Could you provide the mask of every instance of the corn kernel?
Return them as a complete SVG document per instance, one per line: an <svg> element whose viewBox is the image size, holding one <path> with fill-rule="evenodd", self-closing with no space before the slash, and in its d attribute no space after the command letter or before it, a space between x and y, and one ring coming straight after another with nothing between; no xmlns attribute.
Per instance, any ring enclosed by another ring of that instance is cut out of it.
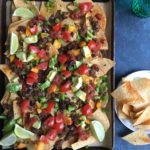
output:
<svg viewBox="0 0 150 150"><path fill-rule="evenodd" d="M27 147L27 145L23 143L19 143L17 146L17 149L22 149Z"/></svg>
<svg viewBox="0 0 150 150"><path fill-rule="evenodd" d="M79 56L80 54L80 50L76 49L78 50L73 50L69 51L69 54L71 54L75 56Z"/></svg>
<svg viewBox="0 0 150 150"><path fill-rule="evenodd" d="M41 108L41 105L38 101L36 102L37 108Z"/></svg>
<svg viewBox="0 0 150 150"><path fill-rule="evenodd" d="M44 150L45 148L45 144L42 142L38 142L38 144L36 146L36 150Z"/></svg>
<svg viewBox="0 0 150 150"><path fill-rule="evenodd" d="M38 68L35 67L31 69L32 72L37 73L39 72Z"/></svg>
<svg viewBox="0 0 150 150"><path fill-rule="evenodd" d="M97 102L96 107L98 109L102 107L102 103L101 102Z"/></svg>
<svg viewBox="0 0 150 150"><path fill-rule="evenodd" d="M57 49L61 48L61 43L57 40L55 40L53 46Z"/></svg>
<svg viewBox="0 0 150 150"><path fill-rule="evenodd" d="M82 47L86 46L86 42L82 41L82 43L81 41L79 45L82 49Z"/></svg>
<svg viewBox="0 0 150 150"><path fill-rule="evenodd" d="M71 32L75 32L76 31L76 27L74 26L69 26L68 31Z"/></svg>
<svg viewBox="0 0 150 150"><path fill-rule="evenodd" d="M26 36L30 36L31 34L29 28L26 28Z"/></svg>
<svg viewBox="0 0 150 150"><path fill-rule="evenodd" d="M39 114L43 111L41 109L37 109L38 114Z"/></svg>
<svg viewBox="0 0 150 150"><path fill-rule="evenodd" d="M90 120L88 119L86 119L85 123L90 124Z"/></svg>
<svg viewBox="0 0 150 150"><path fill-rule="evenodd" d="M62 65L61 64L60 69L61 71L66 70L66 66Z"/></svg>
<svg viewBox="0 0 150 150"><path fill-rule="evenodd" d="M11 63L12 61L13 63L13 61L15 58L14 54L13 56L12 54L9 58Z"/></svg>

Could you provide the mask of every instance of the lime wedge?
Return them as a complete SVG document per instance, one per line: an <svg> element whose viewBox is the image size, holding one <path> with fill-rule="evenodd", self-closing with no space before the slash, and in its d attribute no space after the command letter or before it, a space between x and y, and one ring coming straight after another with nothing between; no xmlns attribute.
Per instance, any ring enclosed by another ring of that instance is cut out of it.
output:
<svg viewBox="0 0 150 150"><path fill-rule="evenodd" d="M3 137L0 141L0 145L5 146L3 147L10 146L16 143L17 139L16 135L14 133L10 133L12 134L9 134Z"/></svg>
<svg viewBox="0 0 150 150"><path fill-rule="evenodd" d="M24 18L29 19L34 17L34 15L32 11L26 8L18 8L14 11L13 16L19 16Z"/></svg>
<svg viewBox="0 0 150 150"><path fill-rule="evenodd" d="M38 41L38 36L36 35L32 35L32 36L27 37L23 40L28 44L37 43Z"/></svg>
<svg viewBox="0 0 150 150"><path fill-rule="evenodd" d="M22 139L29 139L35 136L35 134L31 132L30 131L23 128L17 124L15 126L14 132L16 135L18 137Z"/></svg>
<svg viewBox="0 0 150 150"><path fill-rule="evenodd" d="M11 33L10 46L10 55L16 54L14 53L18 50L19 44L18 37L15 33Z"/></svg>
<svg viewBox="0 0 150 150"><path fill-rule="evenodd" d="M102 126L101 122L95 120L93 121L92 121L90 125L91 129L92 132L94 137L97 138L98 141L101 142L104 140L105 135L105 131L103 125Z"/></svg>

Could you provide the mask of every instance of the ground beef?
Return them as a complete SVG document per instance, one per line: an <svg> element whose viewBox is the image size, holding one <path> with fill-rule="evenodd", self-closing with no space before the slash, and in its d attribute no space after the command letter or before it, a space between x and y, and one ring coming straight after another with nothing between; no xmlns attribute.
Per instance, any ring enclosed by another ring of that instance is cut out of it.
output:
<svg viewBox="0 0 150 150"><path fill-rule="evenodd" d="M19 26L16 31L19 32L25 32L26 31L26 27L24 26Z"/></svg>
<svg viewBox="0 0 150 150"><path fill-rule="evenodd" d="M62 145L64 141L65 140L60 140L56 142L54 146L54 150L61 150L62 149Z"/></svg>
<svg viewBox="0 0 150 150"><path fill-rule="evenodd" d="M55 15L51 15L49 19L49 21L51 24L55 24L57 21L56 20L60 21L58 22L62 21L67 18L69 14L67 13L69 12L63 12L60 10L58 10Z"/></svg>
<svg viewBox="0 0 150 150"><path fill-rule="evenodd" d="M74 49L78 49L79 47L79 45L77 41L73 41L69 43L65 46L60 48L59 51L59 52L63 52L64 53L70 50Z"/></svg>
<svg viewBox="0 0 150 150"><path fill-rule="evenodd" d="M100 30L100 26L98 20L93 19L93 17L91 17L90 20L92 28L94 32L95 33L99 31Z"/></svg>

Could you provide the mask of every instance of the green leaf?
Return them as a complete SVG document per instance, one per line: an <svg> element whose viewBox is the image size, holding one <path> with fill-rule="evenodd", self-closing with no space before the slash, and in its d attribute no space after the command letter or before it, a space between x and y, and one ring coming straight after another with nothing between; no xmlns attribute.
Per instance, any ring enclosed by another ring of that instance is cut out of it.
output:
<svg viewBox="0 0 150 150"><path fill-rule="evenodd" d="M69 105L68 108L69 113L70 112L75 110L75 106L73 106Z"/></svg>
<svg viewBox="0 0 150 150"><path fill-rule="evenodd" d="M44 83L40 83L39 86L40 89L43 90L44 90L50 86L50 81L45 81Z"/></svg>
<svg viewBox="0 0 150 150"><path fill-rule="evenodd" d="M13 119L8 122L6 124L2 130L4 133L7 133L13 130L15 125L15 121Z"/></svg>
<svg viewBox="0 0 150 150"><path fill-rule="evenodd" d="M58 60L57 62L57 55L56 55L52 57L49 64L49 68L50 68L54 69L56 64L57 64Z"/></svg>
<svg viewBox="0 0 150 150"><path fill-rule="evenodd" d="M21 85L18 83L8 83L6 88L7 90L8 91L12 93L16 93L17 92L21 89Z"/></svg>
<svg viewBox="0 0 150 150"><path fill-rule="evenodd" d="M60 97L61 100L66 100L64 99L68 96L67 95L66 96L63 92Z"/></svg>
<svg viewBox="0 0 150 150"><path fill-rule="evenodd" d="M39 98L41 103L46 102L47 101L46 97L42 96Z"/></svg>

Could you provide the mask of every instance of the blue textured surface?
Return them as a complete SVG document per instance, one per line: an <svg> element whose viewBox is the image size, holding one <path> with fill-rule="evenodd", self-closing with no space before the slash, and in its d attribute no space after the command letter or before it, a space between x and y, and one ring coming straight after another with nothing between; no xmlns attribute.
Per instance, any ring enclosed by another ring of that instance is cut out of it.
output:
<svg viewBox="0 0 150 150"><path fill-rule="evenodd" d="M131 11L131 1L133 0L116 0L116 30L115 34L116 38L116 47L115 51L116 51L115 57L116 61L116 84L119 82L122 77L127 75L128 74L138 70L150 70L150 18L142 19L135 16ZM134 146L122 140L120 137L130 133L130 130L123 126L121 122L119 121L117 117L116 116L115 123L116 123L115 128L116 129L115 133L115 150L150 150L150 145L144 146Z"/></svg>

